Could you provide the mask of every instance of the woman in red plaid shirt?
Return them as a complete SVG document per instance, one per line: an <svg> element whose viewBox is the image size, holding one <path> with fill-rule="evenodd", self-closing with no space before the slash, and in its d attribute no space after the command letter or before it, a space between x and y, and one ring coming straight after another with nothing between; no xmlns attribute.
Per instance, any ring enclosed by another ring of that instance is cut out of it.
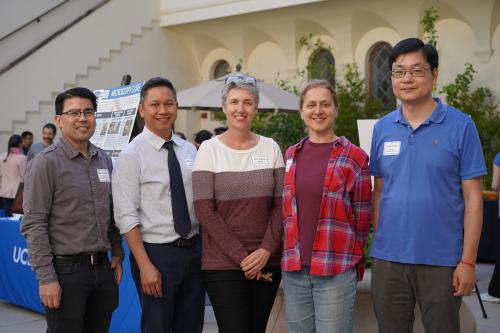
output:
<svg viewBox="0 0 500 333"><path fill-rule="evenodd" d="M343 137L338 137L334 131L335 118L338 114L338 102L335 92L329 83L323 80L313 80L306 85L300 94L300 114L308 129L308 136L289 148L285 155L286 166L282 205L284 232L284 245L282 264L286 312L289 332L352 332L355 295L357 281L361 280L363 272L363 249L368 235L371 216L371 180L368 165L368 157L366 153Z"/></svg>

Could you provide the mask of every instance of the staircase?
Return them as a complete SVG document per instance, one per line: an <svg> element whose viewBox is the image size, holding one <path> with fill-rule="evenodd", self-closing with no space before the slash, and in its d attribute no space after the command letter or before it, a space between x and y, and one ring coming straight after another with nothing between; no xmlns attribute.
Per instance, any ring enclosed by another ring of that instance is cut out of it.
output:
<svg viewBox="0 0 500 333"><path fill-rule="evenodd" d="M127 52L148 35L160 32L159 21L160 0L110 0L88 15L76 22L25 58L0 75L0 93L2 104L0 111L0 151L4 150L10 135L26 130L31 130L35 135L35 139L39 138L39 132L44 123L53 121L53 100L59 92L74 86L88 84L97 84L98 86L87 86L92 89L118 85L121 77L129 68L115 68L116 73L109 73L111 63L123 53ZM104 66L108 68L106 75L97 75ZM1 63L5 63L3 56Z"/></svg>

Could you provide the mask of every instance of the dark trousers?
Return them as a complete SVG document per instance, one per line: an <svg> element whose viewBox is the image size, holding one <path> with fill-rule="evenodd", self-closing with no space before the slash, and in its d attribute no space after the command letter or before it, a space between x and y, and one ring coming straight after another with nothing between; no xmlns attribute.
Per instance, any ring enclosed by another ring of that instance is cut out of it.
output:
<svg viewBox="0 0 500 333"><path fill-rule="evenodd" d="M0 197L0 210L1 208L4 212L5 216L11 216L10 212L14 199L2 197Z"/></svg>
<svg viewBox="0 0 500 333"><path fill-rule="evenodd" d="M118 305L118 286L115 281L114 276L114 271L110 267L107 261L95 266L88 264L72 263L54 264L62 291L61 303L59 309L51 309L45 308L45 313L47 321L47 332L52 333L104 333L108 332L113 312Z"/></svg>
<svg viewBox="0 0 500 333"><path fill-rule="evenodd" d="M419 305L426 333L451 332L460 332L459 310L461 305L461 297L453 296L453 277L454 267L404 264L376 259L373 259L371 285L372 299L380 333L413 333L414 315L416 301Z"/></svg>
<svg viewBox="0 0 500 333"><path fill-rule="evenodd" d="M281 279L281 271L279 267L273 267L265 270L273 273L272 282L259 281L246 279L241 270L210 270L204 271L204 279L208 294L213 307L220 333L264 333L266 328L267 324Z"/></svg>
<svg viewBox="0 0 500 333"><path fill-rule="evenodd" d="M205 304L205 291L202 278L201 267L201 241L197 240L193 246L187 247L178 247L167 244L160 244L144 243L145 249L152 263L162 275L162 298L157 298L143 293L141 284L139 267L134 257L130 255L131 270L136 286L142 308L141 329L143 333L201 333L203 328Z"/></svg>
<svg viewBox="0 0 500 333"><path fill-rule="evenodd" d="M488 294L495 297L500 298L500 244L496 243L496 261L492 277L491 278L488 289ZM500 219L496 222L500 224Z"/></svg>

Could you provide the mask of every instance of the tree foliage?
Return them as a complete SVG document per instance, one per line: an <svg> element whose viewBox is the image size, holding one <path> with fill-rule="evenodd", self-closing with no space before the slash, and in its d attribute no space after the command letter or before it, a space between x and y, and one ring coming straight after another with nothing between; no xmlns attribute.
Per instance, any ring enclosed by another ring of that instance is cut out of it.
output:
<svg viewBox="0 0 500 333"><path fill-rule="evenodd" d="M423 17L420 22L423 28L424 32L424 41L428 44L432 45L436 48L438 39L437 35L437 31L435 25L436 22L440 17L437 11L434 7L430 7L430 8L424 11Z"/></svg>
<svg viewBox="0 0 500 333"><path fill-rule="evenodd" d="M487 168L491 169L495 154L500 151L500 113L492 92L489 88L485 87L472 88L472 84L476 73L471 63L466 63L464 72L458 74L453 82L442 87L439 92L444 94L448 104L471 116L477 128L482 145ZM484 179L485 188L489 188L491 184L491 171Z"/></svg>
<svg viewBox="0 0 500 333"><path fill-rule="evenodd" d="M444 94L448 104L471 116L477 128L480 138L487 168L491 170L494 156L500 149L500 113L494 98L493 92L487 87L480 87L473 89L472 86L476 72L472 64L466 62L464 71L457 74L453 82L446 85L439 89L439 93ZM425 11L421 21L424 31L424 37L427 43L436 47L438 39L435 24L440 15L434 7L431 7ZM491 184L491 171L484 179L484 184L485 188L489 188Z"/></svg>
<svg viewBox="0 0 500 333"><path fill-rule="evenodd" d="M339 103L339 113L336 120L336 127L335 131L337 135L342 135L349 139L354 144L359 145L359 141L357 123L357 119L375 119L387 113L382 107L380 101L373 99L367 92L365 80L361 75L356 64L349 64L345 67L343 80L335 86Z"/></svg>

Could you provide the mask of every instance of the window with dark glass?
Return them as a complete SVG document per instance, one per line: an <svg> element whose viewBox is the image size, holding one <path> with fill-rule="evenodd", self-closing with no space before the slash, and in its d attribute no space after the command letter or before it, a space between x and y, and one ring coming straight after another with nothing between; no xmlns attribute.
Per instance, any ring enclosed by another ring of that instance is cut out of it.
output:
<svg viewBox="0 0 500 333"><path fill-rule="evenodd" d="M388 60L392 47L387 43L377 43L372 49L369 59L369 92L371 97L379 101L386 110L395 108L396 104L396 100L392 89L391 76L391 72L388 66Z"/></svg>
<svg viewBox="0 0 500 333"><path fill-rule="evenodd" d="M324 79L328 81L335 87L335 60L331 52L326 49L322 48L313 53L310 59L309 64L309 79Z"/></svg>
<svg viewBox="0 0 500 333"><path fill-rule="evenodd" d="M228 62L224 60L219 60L214 67L213 74L212 73L213 79L216 79L225 75L229 74L231 71L230 66Z"/></svg>

